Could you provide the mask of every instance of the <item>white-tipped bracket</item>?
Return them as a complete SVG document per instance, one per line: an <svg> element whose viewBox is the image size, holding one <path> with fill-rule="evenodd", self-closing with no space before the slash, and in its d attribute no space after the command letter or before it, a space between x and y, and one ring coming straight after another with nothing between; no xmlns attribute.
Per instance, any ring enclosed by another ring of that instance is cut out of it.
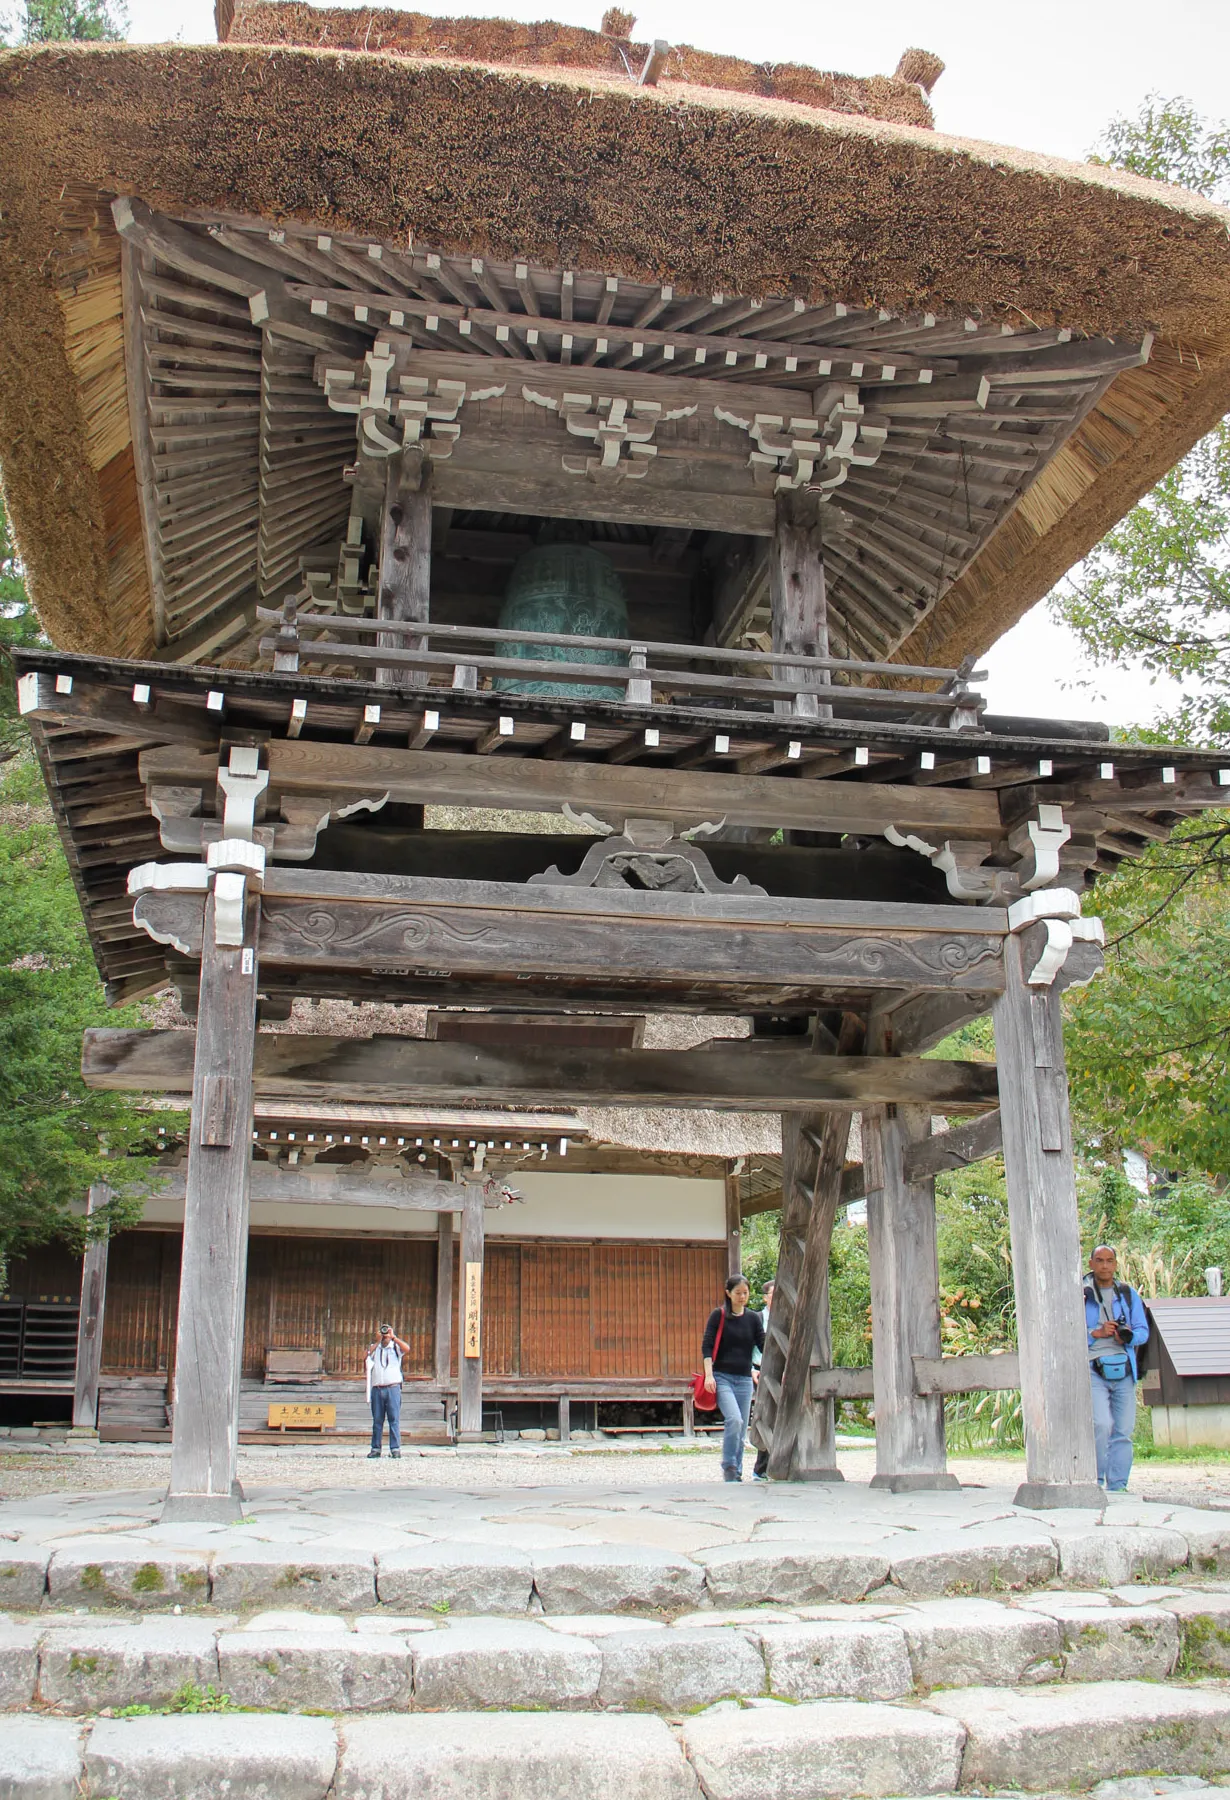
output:
<svg viewBox="0 0 1230 1800"><path fill-rule="evenodd" d="M217 781L224 798L223 830L227 839L252 839L254 834L256 804L268 786L269 773L258 766L258 750L248 746L231 746L229 766L218 770Z"/></svg>
<svg viewBox="0 0 1230 1800"><path fill-rule="evenodd" d="M1079 920L1081 915L1081 901L1074 891L1064 888L1055 888L1046 892L1032 893L1011 904L1008 909L1009 932L1016 933L1043 919Z"/></svg>
<svg viewBox="0 0 1230 1800"><path fill-rule="evenodd" d="M1100 919L1081 920L1080 899L1071 889L1057 888L1048 891L1031 893L1008 907L1009 932L1020 933L1039 923L1045 927L1045 940L1041 953L1025 977L1029 987L1050 987L1063 967L1075 940L1102 942L1104 938Z"/></svg>
<svg viewBox="0 0 1230 1800"><path fill-rule="evenodd" d="M1031 987L1049 987L1062 969L1073 943L1073 936L1070 924L1062 919L1048 917L1039 922L1045 927L1046 940L1040 955L1026 977L1027 985Z"/></svg>
<svg viewBox="0 0 1230 1800"><path fill-rule="evenodd" d="M244 937L246 898L246 879L243 874L230 870L217 873L214 882L214 918L215 944L219 947L242 948Z"/></svg>
<svg viewBox="0 0 1230 1800"><path fill-rule="evenodd" d="M254 884L259 886L263 880L266 866L266 852L262 845L239 838L225 838L207 846L207 865L210 872L218 872L214 887L217 894L217 880L221 880L221 871L236 871L253 878Z"/></svg>
<svg viewBox="0 0 1230 1800"><path fill-rule="evenodd" d="M1071 836L1071 827L1064 820L1061 806L1045 803L1038 806L1036 819L1025 821L1009 834L1008 847L1023 858L1022 888L1027 892L1046 887L1059 877L1059 851Z"/></svg>
<svg viewBox="0 0 1230 1800"><path fill-rule="evenodd" d="M185 892L203 892L208 890L211 878L210 870L202 863L160 863L150 862L130 868L127 879L127 891L130 896L156 891Z"/></svg>

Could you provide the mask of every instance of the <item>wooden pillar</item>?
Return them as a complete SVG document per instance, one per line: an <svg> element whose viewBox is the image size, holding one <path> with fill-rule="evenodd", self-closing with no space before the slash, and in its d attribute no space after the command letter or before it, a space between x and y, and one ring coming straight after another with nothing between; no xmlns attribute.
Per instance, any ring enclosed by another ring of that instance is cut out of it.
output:
<svg viewBox="0 0 1230 1800"><path fill-rule="evenodd" d="M787 1209L783 1208L783 1246L779 1261L787 1266L787 1280L795 1289L783 1306L780 1276L770 1316L770 1333L777 1337L775 1362L781 1357L781 1370L767 1471L771 1479L833 1482L843 1480L836 1463L834 1400L812 1398L810 1383L812 1366L831 1367L831 1319L829 1295L829 1254L850 1127L848 1112L783 1115L783 1199L789 1182L792 1201L789 1244L787 1240Z"/></svg>
<svg viewBox="0 0 1230 1800"><path fill-rule="evenodd" d="M809 495L779 494L775 530L769 560L772 651L825 657L829 652L825 574L816 504ZM803 671L786 664L775 666L776 678L795 683L798 691L795 702L775 701L775 711L805 717L832 717L831 708L812 690L829 685L827 671Z"/></svg>
<svg viewBox="0 0 1230 1800"><path fill-rule="evenodd" d="M741 1272L741 1211L739 1187L739 1178L728 1163L725 1179L725 1216L728 1274L732 1275Z"/></svg>
<svg viewBox="0 0 1230 1800"><path fill-rule="evenodd" d="M467 1183L462 1214L461 1243L461 1279L459 1285L460 1329L458 1391L458 1438L462 1441L477 1438L482 1428L482 1293L484 1246L484 1212L481 1182Z"/></svg>
<svg viewBox="0 0 1230 1800"><path fill-rule="evenodd" d="M1059 994L1056 986L1031 989L1025 979L1042 949L1041 927L1004 940L1005 990L993 1009L1016 1306L1026 1453L1026 1481L1017 1492L1017 1504L1033 1507L1100 1507L1106 1502L1097 1483L1087 1342L1081 1291L1081 1256Z"/></svg>
<svg viewBox="0 0 1230 1800"><path fill-rule="evenodd" d="M862 1116L864 1167L867 1172L867 1223L872 1305L873 1377L876 1431L876 1471L871 1484L897 1492L959 1487L958 1479L947 1471L942 1395L919 1396L915 1387L913 1357L939 1358L941 1351L938 1260L933 1179L907 1182L902 1161L906 1146L930 1135L929 1110L913 1106L869 1108Z"/></svg>
<svg viewBox="0 0 1230 1800"><path fill-rule="evenodd" d="M449 1389L452 1375L452 1332L454 1248L454 1218L452 1212L439 1212L437 1217L435 1342L434 1347L434 1380L441 1389Z"/></svg>
<svg viewBox="0 0 1230 1800"><path fill-rule="evenodd" d="M570 1396L565 1393L561 1393L558 1398L558 1419L559 1441L564 1444L570 1441Z"/></svg>
<svg viewBox="0 0 1230 1800"><path fill-rule="evenodd" d="M245 1297L256 1015L259 903L246 894L243 947L220 947L215 940L215 896L206 900L191 1116L175 1362L171 1479L162 1518L228 1521L242 1516L242 1498L237 1479L238 1406Z"/></svg>
<svg viewBox="0 0 1230 1800"><path fill-rule="evenodd" d="M83 1259L72 1426L75 1432L96 1432L109 1243L107 1236L88 1242ZM105 1183L95 1183L88 1189L87 1216L104 1207L111 1198L111 1190Z"/></svg>
<svg viewBox="0 0 1230 1800"><path fill-rule="evenodd" d="M382 619L426 622L429 618L431 557L431 463L413 452L389 458L382 523L376 617ZM375 677L379 684L406 687L426 687L428 679L427 671L379 668ZM377 634L378 647L400 649L421 648L426 640L397 634Z"/></svg>

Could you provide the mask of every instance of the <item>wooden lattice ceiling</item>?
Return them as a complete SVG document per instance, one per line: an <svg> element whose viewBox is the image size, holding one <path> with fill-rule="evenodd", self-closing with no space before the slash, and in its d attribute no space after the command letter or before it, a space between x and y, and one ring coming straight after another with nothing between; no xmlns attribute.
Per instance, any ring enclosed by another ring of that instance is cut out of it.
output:
<svg viewBox="0 0 1230 1800"><path fill-rule="evenodd" d="M815 493L821 509L833 650L856 657L888 657L974 559L1118 372L1148 359L1149 342L1080 338L1068 331L774 298L684 294L599 273L552 270L239 218L162 219L136 202L120 202L131 406L157 633L171 658L256 659L254 610L309 582L320 605L361 611L369 602L387 455L407 444L431 458L437 522L432 615L494 619L507 567L546 518L589 521L628 574L637 635L755 645L767 628L767 551L780 491Z"/></svg>

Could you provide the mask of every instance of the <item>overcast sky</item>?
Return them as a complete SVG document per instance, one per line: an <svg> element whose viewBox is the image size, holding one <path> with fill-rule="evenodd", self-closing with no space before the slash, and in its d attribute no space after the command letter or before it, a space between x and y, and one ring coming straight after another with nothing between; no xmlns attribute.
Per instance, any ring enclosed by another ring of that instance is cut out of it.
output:
<svg viewBox="0 0 1230 1800"><path fill-rule="evenodd" d="M847 8L784 0L763 11L740 0L656 0L639 11L637 37L660 37L762 61L795 61L861 75L892 72L903 49L915 44L941 55L947 66L932 96L938 130L1083 160L1110 117L1135 111L1146 93L1185 97L1212 119L1230 115L1226 70L1230 57L1230 0L1119 0L1035 0L1030 7L989 6L981 0L941 0L929 9L895 0ZM1074 642L1039 606L986 659L992 676L984 688L994 710L1102 718L1119 725L1145 720L1175 697L1130 670L1083 672ZM130 0L131 37L137 41L213 42L213 0ZM527 21L547 17L596 29L606 0L501 0L440 6L420 2L409 9L441 16L501 16Z"/></svg>

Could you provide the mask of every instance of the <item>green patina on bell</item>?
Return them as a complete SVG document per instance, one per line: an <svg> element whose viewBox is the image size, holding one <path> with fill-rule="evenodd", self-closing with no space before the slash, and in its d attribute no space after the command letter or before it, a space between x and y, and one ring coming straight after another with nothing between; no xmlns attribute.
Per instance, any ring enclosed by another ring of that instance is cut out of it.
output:
<svg viewBox="0 0 1230 1800"><path fill-rule="evenodd" d="M609 558L589 544L557 542L540 545L523 554L514 567L498 624L507 630L551 633L566 637L629 638L627 607L621 584ZM568 644L536 645L501 643L496 654L537 663L564 662L627 666L627 655L619 651L572 648ZM505 676L492 683L497 691L571 699L619 699L621 690L615 685L583 684Z"/></svg>

